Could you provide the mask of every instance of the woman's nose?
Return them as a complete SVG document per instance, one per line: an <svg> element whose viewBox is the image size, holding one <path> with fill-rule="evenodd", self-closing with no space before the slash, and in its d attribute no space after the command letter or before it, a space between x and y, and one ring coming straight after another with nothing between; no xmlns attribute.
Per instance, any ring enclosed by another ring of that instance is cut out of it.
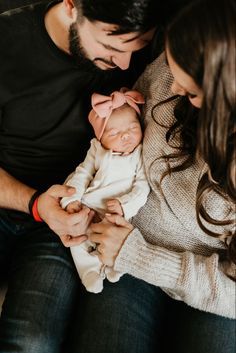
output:
<svg viewBox="0 0 236 353"><path fill-rule="evenodd" d="M180 95L183 96L187 95L186 94L186 93L185 89L181 86L175 81L172 83L171 90L174 94Z"/></svg>

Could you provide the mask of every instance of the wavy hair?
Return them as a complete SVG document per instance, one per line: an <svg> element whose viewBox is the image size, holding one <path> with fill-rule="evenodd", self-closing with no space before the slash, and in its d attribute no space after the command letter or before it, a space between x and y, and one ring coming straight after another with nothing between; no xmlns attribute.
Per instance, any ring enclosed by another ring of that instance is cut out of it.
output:
<svg viewBox="0 0 236 353"><path fill-rule="evenodd" d="M186 97L179 100L174 111L176 121L168 130L166 136L168 144L178 131L181 138L181 145L173 155L164 156L168 161L185 156L184 161L177 167L170 168L169 172L174 172L185 169L192 164L198 155L208 164L208 172L201 177L198 185L196 199L196 210L198 223L202 230L211 236L225 239L230 260L236 264L236 233L228 232L224 234L212 232L204 223L222 226L235 224L235 219L219 220L213 219L207 212L203 204L207 196L212 190L235 206L236 196L235 192L236 186L236 151L235 147L236 123L236 83L235 79L236 71L235 41L236 37L236 4L234 0L200 0L193 3L176 16L167 29L166 42L171 55L177 64L189 75L203 91L203 101L200 109L194 108Z"/></svg>

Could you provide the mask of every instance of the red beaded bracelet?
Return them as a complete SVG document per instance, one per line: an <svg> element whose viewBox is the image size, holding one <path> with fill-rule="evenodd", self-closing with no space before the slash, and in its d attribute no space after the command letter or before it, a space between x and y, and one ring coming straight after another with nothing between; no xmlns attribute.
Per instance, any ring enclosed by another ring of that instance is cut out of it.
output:
<svg viewBox="0 0 236 353"><path fill-rule="evenodd" d="M38 199L41 193L42 192L36 191L32 196L29 202L28 208L31 215L34 219L35 221L39 222L43 222L43 220L40 216L38 212Z"/></svg>

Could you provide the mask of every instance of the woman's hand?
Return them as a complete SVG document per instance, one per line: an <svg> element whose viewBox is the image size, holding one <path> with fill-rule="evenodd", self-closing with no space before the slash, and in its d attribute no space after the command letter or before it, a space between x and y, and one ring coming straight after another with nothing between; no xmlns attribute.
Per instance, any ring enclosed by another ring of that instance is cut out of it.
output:
<svg viewBox="0 0 236 353"><path fill-rule="evenodd" d="M117 214L121 216L123 216L124 215L122 207L120 202L118 201L120 200L115 199L111 199L106 202L108 212L113 214Z"/></svg>
<svg viewBox="0 0 236 353"><path fill-rule="evenodd" d="M97 244L97 254L102 263L108 266L113 266L116 258L125 240L129 234L133 230L133 226L122 217L118 215L113 215L107 214L103 221L99 223L94 224L94 223L91 224L87 232L89 240Z"/></svg>
<svg viewBox="0 0 236 353"><path fill-rule="evenodd" d="M70 214L68 212L61 208L60 201L61 197L71 196L75 192L74 188L63 185L53 185L44 193L39 196L38 203L38 212L40 216L48 225L60 238L64 246L68 247L78 245L87 239L87 236L83 234L85 234L88 227L91 222L94 215L94 211L90 210L88 207L82 206L81 211Z"/></svg>

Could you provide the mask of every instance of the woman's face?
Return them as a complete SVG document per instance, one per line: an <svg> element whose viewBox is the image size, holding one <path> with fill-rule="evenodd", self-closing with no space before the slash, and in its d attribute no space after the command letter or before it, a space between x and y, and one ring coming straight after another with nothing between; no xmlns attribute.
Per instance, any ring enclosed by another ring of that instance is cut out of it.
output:
<svg viewBox="0 0 236 353"><path fill-rule="evenodd" d="M174 60L169 51L168 46L166 48L166 55L169 66L171 71L174 78L174 81L171 87L172 92L175 94L183 96L187 96L192 105L198 108L200 108L202 104L203 95L203 91L202 90L188 74L180 68Z"/></svg>

